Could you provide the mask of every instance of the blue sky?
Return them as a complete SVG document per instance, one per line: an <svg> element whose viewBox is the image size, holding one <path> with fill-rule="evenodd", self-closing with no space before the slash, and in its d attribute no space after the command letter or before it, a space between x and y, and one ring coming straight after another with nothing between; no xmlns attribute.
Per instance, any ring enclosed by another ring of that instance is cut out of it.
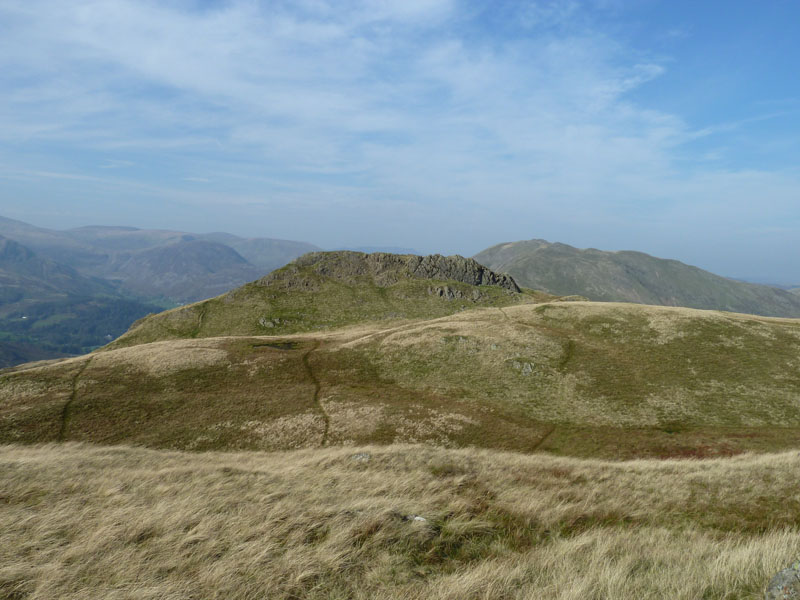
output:
<svg viewBox="0 0 800 600"><path fill-rule="evenodd" d="M420 251L471 254L496 243L535 237L601 249L634 249L691 263L724 275L800 284L797 244L800 236L800 5L797 1L641 1L473 2L453 0L281 1L0 0L0 214L42 226L64 228L88 224L118 224L305 240L326 247L372 245L412 246Z"/></svg>

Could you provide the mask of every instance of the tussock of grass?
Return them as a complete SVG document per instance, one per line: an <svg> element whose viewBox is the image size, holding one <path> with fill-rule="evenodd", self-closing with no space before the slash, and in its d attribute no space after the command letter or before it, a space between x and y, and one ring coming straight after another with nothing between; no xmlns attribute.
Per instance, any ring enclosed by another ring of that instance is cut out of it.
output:
<svg viewBox="0 0 800 600"><path fill-rule="evenodd" d="M0 447L0 597L9 598L330 598L479 599L536 598L660 598L683 599L760 598L768 578L800 553L800 505L795 490L800 452L702 461L643 461L612 463L474 450L445 450L414 446L315 449L278 454L196 454L70 444L38 447Z"/></svg>

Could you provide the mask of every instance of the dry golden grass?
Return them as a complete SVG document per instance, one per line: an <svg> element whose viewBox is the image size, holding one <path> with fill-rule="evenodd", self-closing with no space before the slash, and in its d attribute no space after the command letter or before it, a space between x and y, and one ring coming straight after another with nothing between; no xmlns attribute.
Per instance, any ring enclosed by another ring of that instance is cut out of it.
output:
<svg viewBox="0 0 800 600"><path fill-rule="evenodd" d="M315 449L273 454L198 454L70 444L65 445L0 447L0 599L127 599L450 599L454 600L559 599L760 599L769 577L800 554L800 498L795 494L800 452L700 461L641 461L614 463L476 450L446 450L417 446Z"/></svg>
<svg viewBox="0 0 800 600"><path fill-rule="evenodd" d="M96 367L107 368L121 366L155 376L171 374L177 371L228 364L228 353L224 347L226 340L222 338L209 338L199 342L195 340L179 340L167 342L156 342L143 346L139 346L98 353L93 358Z"/></svg>

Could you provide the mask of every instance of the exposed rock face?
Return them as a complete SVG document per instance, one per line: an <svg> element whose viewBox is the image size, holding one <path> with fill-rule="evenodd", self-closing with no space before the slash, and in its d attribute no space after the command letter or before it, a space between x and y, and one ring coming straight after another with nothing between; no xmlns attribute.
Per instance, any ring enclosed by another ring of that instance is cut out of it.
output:
<svg viewBox="0 0 800 600"><path fill-rule="evenodd" d="M378 286L386 287L408 278L453 281L474 285L486 285L497 286L517 293L521 290L511 276L494 272L471 259L458 256L429 255L425 256L378 253L367 254L347 251L313 252L299 257L285 269L270 274L259 281L263 285L282 280L287 283L302 270L310 267L318 275L329 277L353 284L357 278L366 276L372 278ZM310 282L297 280L296 284L306 288Z"/></svg>
<svg viewBox="0 0 800 600"><path fill-rule="evenodd" d="M765 596L765 600L781 600L800 599L800 561L796 561L792 566L781 571L774 576L768 584Z"/></svg>

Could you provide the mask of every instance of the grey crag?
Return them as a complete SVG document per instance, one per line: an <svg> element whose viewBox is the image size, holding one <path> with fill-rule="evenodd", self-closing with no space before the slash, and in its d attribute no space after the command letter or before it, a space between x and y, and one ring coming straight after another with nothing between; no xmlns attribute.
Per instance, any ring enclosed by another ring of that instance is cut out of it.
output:
<svg viewBox="0 0 800 600"><path fill-rule="evenodd" d="M472 259L456 255L446 257L438 254L425 256L378 253L369 254L349 251L313 252L301 256L285 269L269 274L260 281L264 286L279 281L292 281L304 270L310 269L317 274L348 283L354 283L358 278L366 276L372 279L375 284L381 287L387 287L408 279L425 279L445 281L454 281L475 286L496 286L514 292L520 292L520 288L511 276L504 273L496 273Z"/></svg>

